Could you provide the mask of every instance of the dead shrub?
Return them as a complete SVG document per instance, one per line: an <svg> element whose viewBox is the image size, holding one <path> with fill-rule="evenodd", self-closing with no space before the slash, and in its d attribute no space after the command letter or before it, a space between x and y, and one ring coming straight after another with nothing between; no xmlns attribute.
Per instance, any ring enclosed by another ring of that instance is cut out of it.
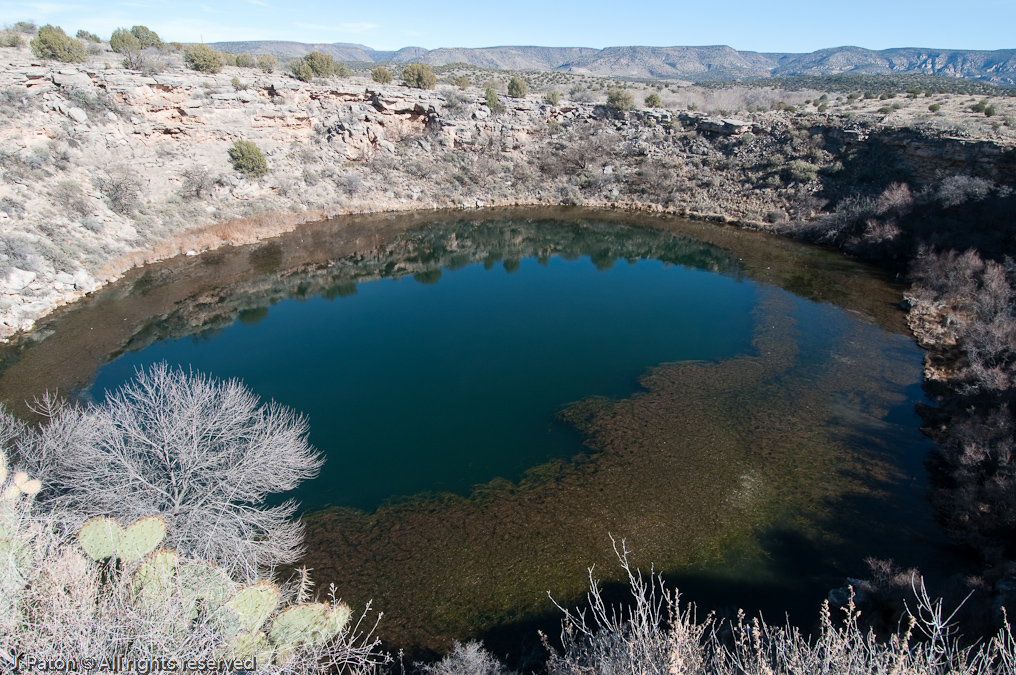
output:
<svg viewBox="0 0 1016 675"><path fill-rule="evenodd" d="M110 209L123 215L130 215L137 209L143 195L143 185L134 172L127 167L122 165L110 168L105 177L99 179L99 188L103 194Z"/></svg>

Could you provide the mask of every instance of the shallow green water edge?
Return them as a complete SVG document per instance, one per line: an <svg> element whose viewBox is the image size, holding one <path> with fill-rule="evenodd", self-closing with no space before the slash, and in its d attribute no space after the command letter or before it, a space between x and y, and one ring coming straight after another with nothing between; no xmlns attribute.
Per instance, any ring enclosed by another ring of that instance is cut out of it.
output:
<svg viewBox="0 0 1016 675"><path fill-rule="evenodd" d="M884 549L896 533L876 532L853 538L843 523L859 523L868 530L886 530L873 517L886 509L905 512L901 524L928 548L935 539L919 488L913 488L913 456L902 462L894 445L900 425L886 419L909 405L906 390L920 379L919 357L906 337L898 291L885 275L834 252L716 224L565 209L468 214L467 223L517 222L496 255L505 262L552 253L545 238L535 248L525 230L572 222L588 230L640 225L649 239L689 237L702 244L702 264L771 286L756 311L752 352L717 363L664 364L642 378L645 391L623 401L588 400L561 414L586 435L590 452L534 468L518 483L499 480L477 487L470 496L427 495L383 506L372 514L345 508L307 515L308 563L322 587L333 581L354 605L371 600L386 613L380 634L389 646L441 651L454 639L509 633L553 612L544 591L567 604L582 599L590 564L608 581L618 578L608 535L626 539L636 565L658 569L702 587L725 586L768 597L808 595L857 565L859 540ZM439 254L449 249L412 234L447 218L441 217L358 218L315 224L261 245L171 261L134 272L113 287L61 312L3 355L0 397L14 404L46 389L85 389L99 366L120 354L172 336L207 335L237 320L250 321L278 298L350 293L355 284L388 275L411 274L424 281L482 253L456 250L457 262ZM801 323L819 318L779 289L845 310L855 317L827 338L831 360L802 364ZM625 250L602 251L602 263L624 258Z"/></svg>

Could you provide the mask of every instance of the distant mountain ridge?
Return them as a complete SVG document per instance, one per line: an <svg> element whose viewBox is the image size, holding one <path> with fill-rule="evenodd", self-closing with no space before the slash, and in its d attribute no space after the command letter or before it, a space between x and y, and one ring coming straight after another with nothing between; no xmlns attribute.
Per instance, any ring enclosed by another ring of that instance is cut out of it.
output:
<svg viewBox="0 0 1016 675"><path fill-rule="evenodd" d="M320 44L275 41L211 42L212 48L235 53L271 53L284 58L299 57L316 50L328 54L341 61L378 62L419 62L436 66L459 62L496 70L530 70L572 72L606 77L669 78L689 80L729 80L810 75L856 74L881 75L916 73L970 79L1008 86L1016 85L1016 49L990 51L913 48L896 48L877 51L848 46L824 49L804 54L739 51L727 46L685 46L663 47L627 46L600 49L577 47L504 46L485 48L444 48L432 50L410 46L396 51L379 51L363 45L346 43Z"/></svg>

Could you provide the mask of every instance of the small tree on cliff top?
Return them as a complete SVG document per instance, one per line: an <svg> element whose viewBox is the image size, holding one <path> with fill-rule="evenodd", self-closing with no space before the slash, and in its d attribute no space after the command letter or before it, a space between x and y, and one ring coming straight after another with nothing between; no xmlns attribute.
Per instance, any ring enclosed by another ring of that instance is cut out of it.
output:
<svg viewBox="0 0 1016 675"><path fill-rule="evenodd" d="M408 64L403 71L403 81L407 86L424 89L433 89L436 85L437 79L431 67L425 64Z"/></svg>

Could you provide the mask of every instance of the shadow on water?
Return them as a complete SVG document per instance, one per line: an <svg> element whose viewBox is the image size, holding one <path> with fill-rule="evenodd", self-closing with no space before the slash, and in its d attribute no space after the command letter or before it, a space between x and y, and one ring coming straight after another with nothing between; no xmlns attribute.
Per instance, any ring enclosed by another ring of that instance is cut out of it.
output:
<svg viewBox="0 0 1016 675"><path fill-rule="evenodd" d="M828 589L864 572L863 556L896 557L901 565L933 570L943 545L924 498L923 457L927 449L912 411L920 396L920 353L905 334L898 289L881 274L831 251L714 224L568 209L470 214L470 219L452 220L446 215L356 218L310 225L270 243L152 266L56 315L31 336L3 351L0 399L21 412L24 400L50 389L87 392L99 370L120 356L139 359L184 337L216 342L240 330L267 336L236 351L271 364L270 337L287 316L302 326L291 299L311 309L369 307L384 287L400 288L411 298L403 307L428 311L426 292L448 293L496 277L514 289L583 261L611 279L665 265L715 274L750 290L733 351L658 358L605 393L587 390L555 404L559 420L583 438L553 457L535 460L473 487L378 502L375 496L306 514L308 564L322 588L333 582L345 599L360 606L369 599L386 614L379 633L388 646L436 656L457 640L482 637L495 653L520 657L537 648L534 628L555 639L561 619L545 592L567 607L583 600L592 564L615 598L625 596L609 536L626 540L636 567L656 569L703 610L755 609L778 622L786 611L800 626L810 626ZM260 393L286 402L283 385L243 378ZM417 342L433 340L435 359L448 358L448 339L422 332ZM396 354L384 341L401 329L375 333L378 350ZM437 386L421 379L409 385L418 397ZM479 439L503 435L499 429L485 429Z"/></svg>

